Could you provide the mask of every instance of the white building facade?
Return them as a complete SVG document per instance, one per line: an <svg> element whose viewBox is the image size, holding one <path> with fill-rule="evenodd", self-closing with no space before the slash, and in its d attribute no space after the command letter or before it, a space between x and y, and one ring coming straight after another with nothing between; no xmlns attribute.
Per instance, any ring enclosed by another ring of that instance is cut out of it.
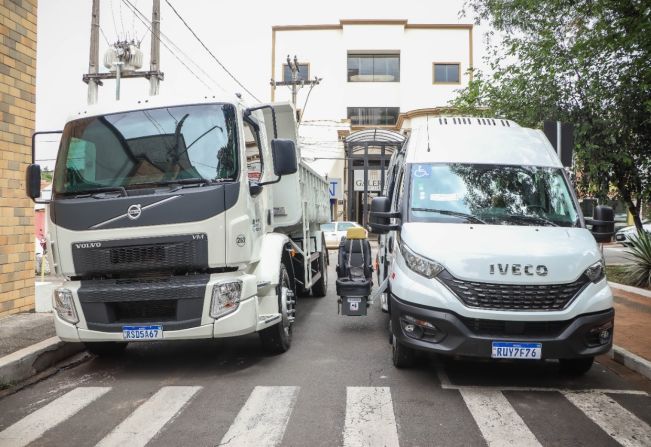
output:
<svg viewBox="0 0 651 447"><path fill-rule="evenodd" d="M296 106L301 112L300 134L303 155L321 175L325 175L344 186L344 201L333 198L333 219L349 218L363 223L362 205L378 192L376 181L368 185L372 194L362 196L357 187L354 193L349 191L351 173L360 177L359 168L363 163L359 160L351 161L351 154L345 152L343 139L352 132L372 128L408 133L411 118L427 113L435 113L446 107L457 89L465 87L472 78L473 58L473 24L426 24L410 23L406 20L342 20L337 24L274 26L272 32L271 77L272 81L271 96L273 101L290 101L292 97L291 86L273 86L274 82L292 81L292 75L287 63L288 55L293 62L295 55L299 63L298 79L307 81L321 78L320 83L312 88L306 84L299 89ZM379 167L376 160L366 164L369 179L376 179ZM368 152L372 155L376 152L372 147Z"/></svg>

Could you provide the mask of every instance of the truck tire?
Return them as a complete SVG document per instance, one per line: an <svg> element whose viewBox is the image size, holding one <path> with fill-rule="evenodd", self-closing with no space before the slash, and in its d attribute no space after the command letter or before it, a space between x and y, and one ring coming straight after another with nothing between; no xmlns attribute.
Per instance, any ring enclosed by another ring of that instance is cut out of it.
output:
<svg viewBox="0 0 651 447"><path fill-rule="evenodd" d="M412 349L398 342L394 335L392 338L392 360L395 367L399 369L403 369L412 367L414 363L415 355L415 351Z"/></svg>
<svg viewBox="0 0 651 447"><path fill-rule="evenodd" d="M102 357L106 357L117 356L123 353L125 349L129 342L84 342L85 346L88 351L93 354Z"/></svg>
<svg viewBox="0 0 651 447"><path fill-rule="evenodd" d="M594 361L594 357L586 357L588 358L565 359L559 359L560 372L569 376L580 376L588 372L592 366Z"/></svg>
<svg viewBox="0 0 651 447"><path fill-rule="evenodd" d="M327 257L324 251L322 250L319 257L317 261L319 266L319 272L321 273L321 277L319 279L312 287L312 293L314 297L325 297L327 293L328 270L327 261ZM323 245L324 250L326 245Z"/></svg>
<svg viewBox="0 0 651 447"><path fill-rule="evenodd" d="M280 269L277 290L279 308L281 315L281 321L274 325L259 332L260 339L265 350L272 354L278 354L286 352L291 346L296 297L294 295L289 275L286 266L282 263Z"/></svg>

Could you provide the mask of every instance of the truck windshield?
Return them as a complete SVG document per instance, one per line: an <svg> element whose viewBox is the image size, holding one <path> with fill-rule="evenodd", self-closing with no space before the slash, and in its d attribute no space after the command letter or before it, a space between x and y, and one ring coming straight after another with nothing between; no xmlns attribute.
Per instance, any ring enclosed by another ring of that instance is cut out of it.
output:
<svg viewBox="0 0 651 447"><path fill-rule="evenodd" d="M556 226L570 227L578 225L578 214L562 170L555 168L524 166L474 164L412 164L411 169L411 183L409 203L409 220L420 222L439 222L485 224L514 225Z"/></svg>
<svg viewBox="0 0 651 447"><path fill-rule="evenodd" d="M208 182L237 179L237 140L235 107L227 103L169 107L125 112L81 119L70 122L65 126L55 170L54 190L59 194L72 194L97 191L119 190L145 186L168 185L174 183Z"/></svg>

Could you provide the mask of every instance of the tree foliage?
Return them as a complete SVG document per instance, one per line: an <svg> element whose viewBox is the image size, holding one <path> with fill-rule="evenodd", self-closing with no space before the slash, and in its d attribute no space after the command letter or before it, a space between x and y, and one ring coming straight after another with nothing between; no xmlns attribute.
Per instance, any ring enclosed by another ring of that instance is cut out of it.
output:
<svg viewBox="0 0 651 447"><path fill-rule="evenodd" d="M647 0L468 0L464 11L473 15L477 23L488 24L492 30L487 36L488 51L486 60L490 69L487 73L473 72L474 78L466 88L460 90L451 105L463 113L486 116L504 116L528 127L541 127L542 121L549 119L571 122L575 125L575 164L578 186L584 194L604 197L614 190L625 202L640 229L640 205L651 200L651 3Z"/></svg>

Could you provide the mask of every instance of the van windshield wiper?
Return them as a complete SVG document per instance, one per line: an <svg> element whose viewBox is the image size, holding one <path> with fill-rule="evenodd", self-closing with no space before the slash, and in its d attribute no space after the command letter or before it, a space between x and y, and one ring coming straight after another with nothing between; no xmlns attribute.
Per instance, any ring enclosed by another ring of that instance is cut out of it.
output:
<svg viewBox="0 0 651 447"><path fill-rule="evenodd" d="M464 218L471 222L483 224L487 224L488 223L479 218L475 216L468 214L460 212L453 211L441 209L429 208L411 208L411 211L431 212L457 217Z"/></svg>
<svg viewBox="0 0 651 447"><path fill-rule="evenodd" d="M559 225L549 220L539 216L527 215L515 214L511 214L507 216L505 216L511 219L516 220L532 222L536 222L551 226L555 226L558 227Z"/></svg>

